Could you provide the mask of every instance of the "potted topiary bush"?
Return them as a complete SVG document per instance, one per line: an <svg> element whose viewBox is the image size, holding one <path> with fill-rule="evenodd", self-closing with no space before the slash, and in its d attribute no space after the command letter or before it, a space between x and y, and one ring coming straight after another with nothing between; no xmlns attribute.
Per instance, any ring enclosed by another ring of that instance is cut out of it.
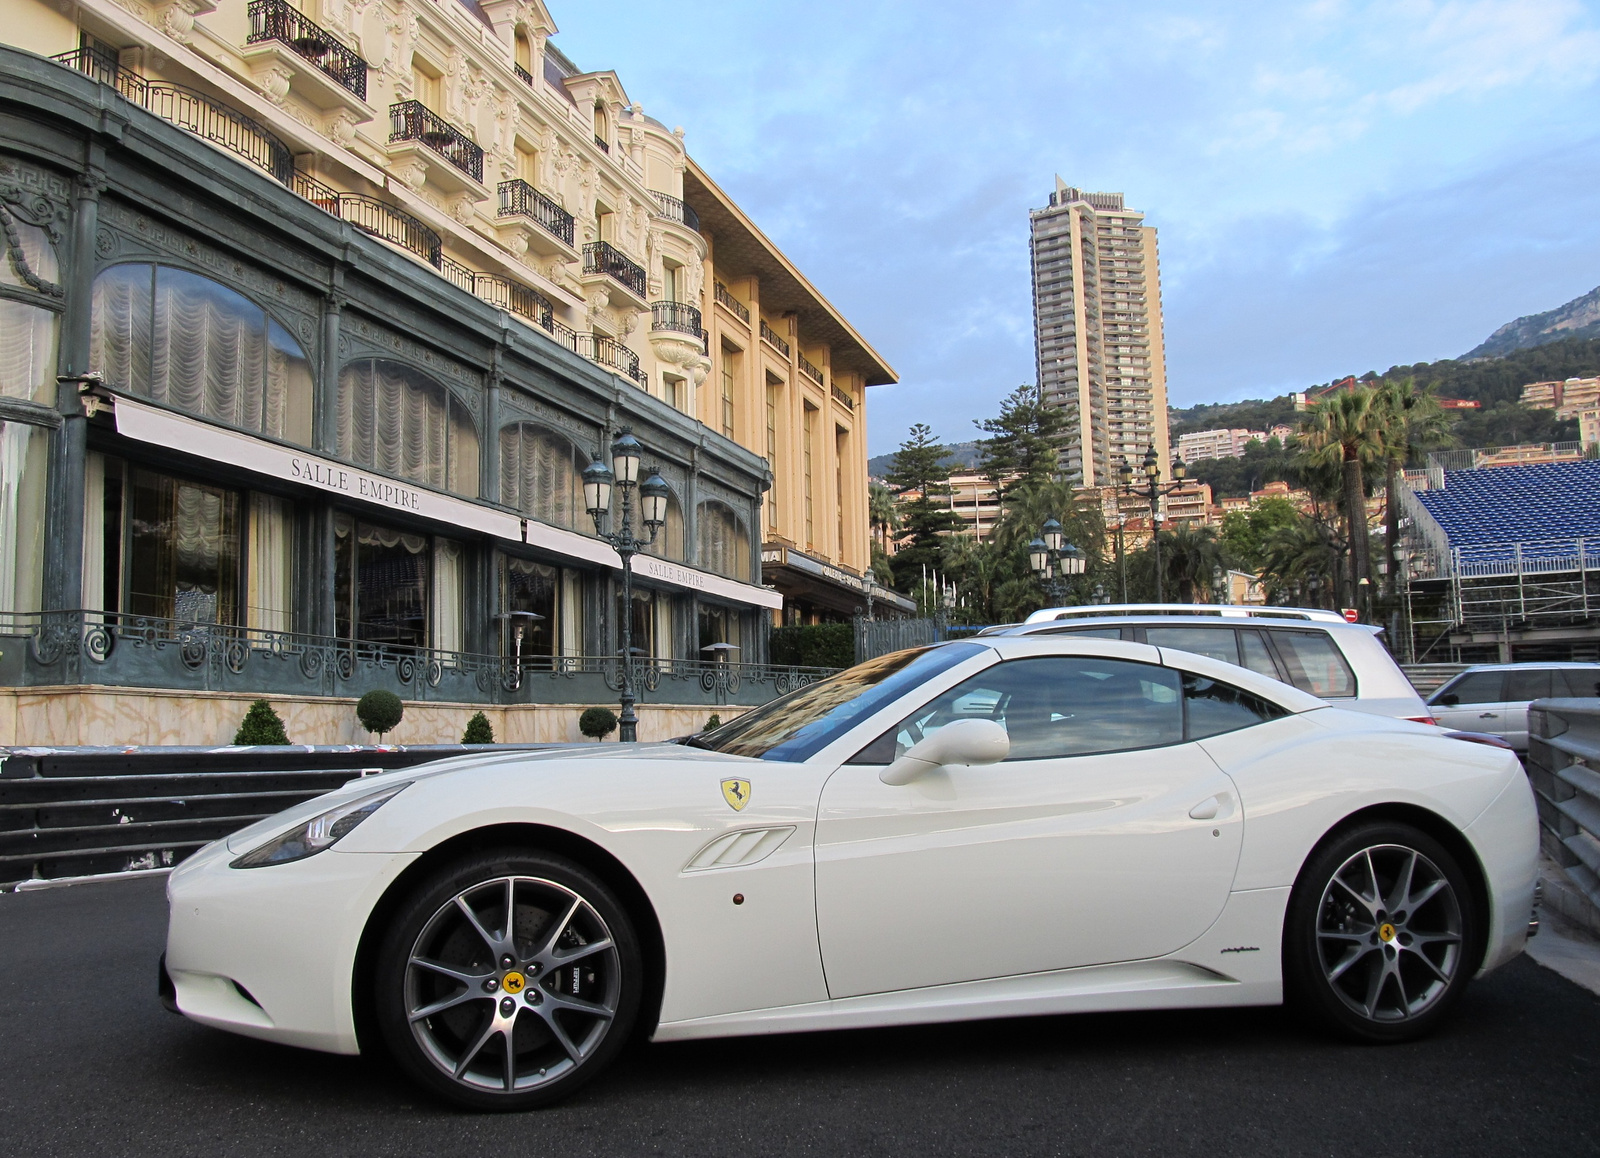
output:
<svg viewBox="0 0 1600 1158"><path fill-rule="evenodd" d="M286 745L290 743L283 722L266 699L257 699L250 706L233 739L234 745Z"/></svg>
<svg viewBox="0 0 1600 1158"><path fill-rule="evenodd" d="M397 695L390 691L378 689L370 691L361 697L356 706L356 714L364 729L379 736L381 742L382 736L396 727L403 717L403 703Z"/></svg>
<svg viewBox="0 0 1600 1158"><path fill-rule="evenodd" d="M617 728L617 718L613 712L604 707L594 707L585 710L580 716L579 727L581 733L595 740L602 740Z"/></svg>
<svg viewBox="0 0 1600 1158"><path fill-rule="evenodd" d="M716 713L712 713L707 720L702 732L708 732L721 726L720 714Z"/></svg>
<svg viewBox="0 0 1600 1158"><path fill-rule="evenodd" d="M470 719L461 740L461 744L493 744L495 739L491 723L482 711L478 711Z"/></svg>

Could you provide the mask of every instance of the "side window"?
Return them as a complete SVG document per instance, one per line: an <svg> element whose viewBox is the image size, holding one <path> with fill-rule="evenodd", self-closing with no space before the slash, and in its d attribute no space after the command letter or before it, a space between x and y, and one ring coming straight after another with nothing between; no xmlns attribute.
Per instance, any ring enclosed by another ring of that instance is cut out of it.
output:
<svg viewBox="0 0 1600 1158"><path fill-rule="evenodd" d="M1232 664L1239 664L1239 655L1233 628L1184 626L1180 627L1150 627L1146 629L1146 642L1153 646L1169 648L1206 656Z"/></svg>
<svg viewBox="0 0 1600 1158"><path fill-rule="evenodd" d="M1271 634L1288 672L1290 682L1300 689L1320 698L1339 698L1354 697L1357 693L1355 677L1341 653L1326 633L1312 631L1273 630Z"/></svg>
<svg viewBox="0 0 1600 1158"><path fill-rule="evenodd" d="M1600 696L1600 669L1590 669L1568 668L1553 671L1553 685L1552 694L1559 697L1593 697Z"/></svg>
<svg viewBox="0 0 1600 1158"><path fill-rule="evenodd" d="M1550 697L1552 693L1551 669L1522 668L1510 670L1507 674L1507 688L1504 699L1510 702L1532 701L1537 699Z"/></svg>
<svg viewBox="0 0 1600 1158"><path fill-rule="evenodd" d="M1465 675L1439 693L1432 702L1443 704L1447 698L1454 697L1454 704L1476 704L1500 702L1504 699L1503 693L1504 673L1500 671L1483 671Z"/></svg>
<svg viewBox="0 0 1600 1158"><path fill-rule="evenodd" d="M1183 680L1188 719L1188 739L1196 740L1248 727L1284 716L1288 713L1279 706L1230 685L1191 673L1185 673Z"/></svg>
<svg viewBox="0 0 1600 1158"><path fill-rule="evenodd" d="M1273 659L1270 651L1260 633L1254 630L1242 630L1238 633L1242 658L1242 666L1273 679L1281 680L1282 676Z"/></svg>
<svg viewBox="0 0 1600 1158"><path fill-rule="evenodd" d="M892 759L943 726L960 719L991 719L1005 727L1011 739L1010 761L1103 753L1180 743L1183 739L1183 714L1179 673L1167 668L1128 661L1090 657L1041 657L999 663L943 694L901 722L895 732L893 753L875 743L873 755Z"/></svg>
<svg viewBox="0 0 1600 1158"><path fill-rule="evenodd" d="M1058 629L1046 633L1053 635L1070 635L1076 637L1121 640L1123 636L1122 629L1117 627L1099 627L1093 628Z"/></svg>

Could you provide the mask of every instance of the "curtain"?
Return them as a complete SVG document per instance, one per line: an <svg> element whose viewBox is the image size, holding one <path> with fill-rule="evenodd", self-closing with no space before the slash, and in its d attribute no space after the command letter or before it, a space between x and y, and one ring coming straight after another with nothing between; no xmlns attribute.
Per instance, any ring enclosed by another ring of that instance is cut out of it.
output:
<svg viewBox="0 0 1600 1158"><path fill-rule="evenodd" d="M682 509L675 496L668 495L666 519L659 531L654 542L647 550L649 554L681 562L684 558L685 529Z"/></svg>
<svg viewBox="0 0 1600 1158"><path fill-rule="evenodd" d="M264 631L286 632L292 629L293 557L293 504L285 499L257 493L250 495L248 565L247 626Z"/></svg>
<svg viewBox="0 0 1600 1158"><path fill-rule="evenodd" d="M465 551L460 543L438 537L435 541L434 559L432 618L433 622L433 646L436 650L459 652L465 650L464 622L465 564Z"/></svg>
<svg viewBox="0 0 1600 1158"><path fill-rule="evenodd" d="M115 610L103 607L105 582L105 493L106 457L98 452L89 452L86 459L85 476L85 497L81 578L81 604L86 609ZM93 621L102 621L104 616L92 616Z"/></svg>
<svg viewBox="0 0 1600 1158"><path fill-rule="evenodd" d="M665 592L657 592L654 603L655 620L654 625L654 633L655 653L658 658L667 659L674 658L676 651L673 629L673 598Z"/></svg>
<svg viewBox="0 0 1600 1158"><path fill-rule="evenodd" d="M749 581L750 573L750 552L748 535L743 522L731 508L723 503L712 500L701 504L698 511L699 566L732 578Z"/></svg>
<svg viewBox="0 0 1600 1158"><path fill-rule="evenodd" d="M340 455L354 463L442 490L472 496L478 493L478 440L469 415L441 384L401 363L383 360L364 360L345 367L339 379L338 447Z"/></svg>
<svg viewBox="0 0 1600 1158"><path fill-rule="evenodd" d="M55 400L56 339L59 316L52 311L0 298L0 396L28 399L52 405Z"/></svg>
<svg viewBox="0 0 1600 1158"><path fill-rule="evenodd" d="M154 269L151 265L117 265L100 274L94 281L92 306L90 370L101 374L108 384L146 395L149 391L151 323Z"/></svg>
<svg viewBox="0 0 1600 1158"><path fill-rule="evenodd" d="M575 448L566 438L550 430L528 423L520 423L503 429L500 436L502 502L530 516L553 525L576 528L581 506L581 470Z"/></svg>
<svg viewBox="0 0 1600 1158"><path fill-rule="evenodd" d="M583 577L581 572L573 570L563 570L561 599L558 608L558 617L562 656L577 657L583 654L582 632L583 610Z"/></svg>
<svg viewBox="0 0 1600 1158"><path fill-rule="evenodd" d="M33 289L17 270L12 257L12 251L20 257L32 274L45 281L57 284L61 281L59 266L54 247L45 231L39 227L17 219L0 207L0 221L8 220L19 244L8 252L0 254L0 284L7 284L23 288Z"/></svg>
<svg viewBox="0 0 1600 1158"><path fill-rule="evenodd" d="M44 516L49 430L24 424L0 422L0 616L40 610Z"/></svg>

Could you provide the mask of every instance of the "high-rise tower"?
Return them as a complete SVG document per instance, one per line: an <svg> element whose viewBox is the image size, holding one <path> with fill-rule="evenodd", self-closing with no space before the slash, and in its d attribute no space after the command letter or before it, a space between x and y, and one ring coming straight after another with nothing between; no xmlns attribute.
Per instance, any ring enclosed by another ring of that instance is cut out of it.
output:
<svg viewBox="0 0 1600 1158"><path fill-rule="evenodd" d="M1159 269L1155 228L1144 224L1144 213L1125 207L1122 193L1090 193L1064 185L1059 176L1046 208L1030 211L1030 240L1038 382L1044 402L1063 408L1068 420L1061 465L1069 478L1086 486L1113 484L1122 456L1135 466L1153 443L1165 473L1170 456Z"/></svg>

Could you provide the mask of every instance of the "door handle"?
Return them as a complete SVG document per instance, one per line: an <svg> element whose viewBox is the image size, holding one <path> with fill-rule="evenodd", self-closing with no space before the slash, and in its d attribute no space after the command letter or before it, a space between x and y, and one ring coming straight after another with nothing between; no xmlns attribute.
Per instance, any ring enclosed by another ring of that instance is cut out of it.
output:
<svg viewBox="0 0 1600 1158"><path fill-rule="evenodd" d="M1488 719L1497 718L1497 713L1487 712L1480 714L1479 719Z"/></svg>
<svg viewBox="0 0 1600 1158"><path fill-rule="evenodd" d="M1216 818L1220 809L1220 801L1215 795L1193 806L1188 814L1190 818L1198 820L1211 820Z"/></svg>

